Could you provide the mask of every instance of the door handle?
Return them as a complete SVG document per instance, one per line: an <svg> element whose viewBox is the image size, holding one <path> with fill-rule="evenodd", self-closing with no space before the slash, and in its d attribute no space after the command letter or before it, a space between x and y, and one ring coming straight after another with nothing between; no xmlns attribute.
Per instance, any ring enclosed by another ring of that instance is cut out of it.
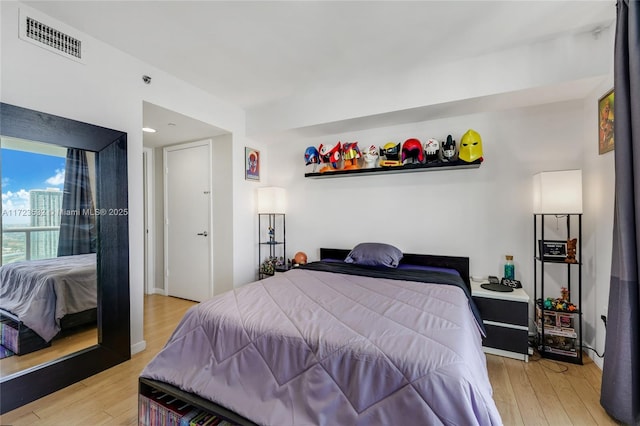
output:
<svg viewBox="0 0 640 426"><path fill-rule="evenodd" d="M207 237L208 235L207 231L203 231L202 233L197 233L198 236L202 236Z"/></svg>

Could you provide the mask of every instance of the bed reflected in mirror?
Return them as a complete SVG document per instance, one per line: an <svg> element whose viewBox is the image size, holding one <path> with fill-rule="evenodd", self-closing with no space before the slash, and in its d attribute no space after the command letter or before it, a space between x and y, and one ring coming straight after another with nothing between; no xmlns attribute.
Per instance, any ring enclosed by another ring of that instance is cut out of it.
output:
<svg viewBox="0 0 640 426"><path fill-rule="evenodd" d="M97 317L97 271L96 248L97 244L96 217L100 211L96 205L96 164L94 152L8 137L0 137L0 150L2 205L2 256L0 260L0 378L52 361L98 344Z"/></svg>
<svg viewBox="0 0 640 426"><path fill-rule="evenodd" d="M0 102L0 129L4 138L26 141L36 141L63 148L59 161L64 157L64 184L58 186L62 192L62 199L57 247L51 242L51 252L57 255L48 259L32 259L27 262L46 262L64 258L70 262L74 256L95 256L88 269L97 271L97 290L84 292L96 296L97 309L87 308L84 299L73 296L63 310L59 326L65 333L67 318L70 328L86 325L87 313L95 312L97 328L93 335L97 343L61 356L52 349L52 359L14 373L0 376L0 414L3 414L130 359L131 351L129 282L127 136L125 132ZM17 304L8 308L0 323L3 341L17 342L27 352L39 354L48 343L47 338L63 337L55 327L44 325L44 337L21 321L20 315L25 315ZM8 161L0 156L0 169L3 198L3 213L0 217L0 227L4 229L4 209L9 210L8 188L11 176L4 171L20 161ZM33 173L42 167L36 163L28 162L20 165ZM81 276L87 269L78 265L66 268ZM67 188L68 183L80 178L83 173L91 177L78 181L83 183ZM39 303L52 311L49 298L39 297ZM80 167L67 172L68 159ZM95 203L93 214L87 204L91 199ZM70 196L74 204L65 205L65 196ZM35 208L35 215L44 214L44 210ZM30 249L22 248L26 256ZM5 297L0 297L2 303L6 304ZM76 232L83 237L76 240ZM9 262L2 268L16 263ZM80 280L75 275L72 281ZM31 323L36 328L41 326Z"/></svg>

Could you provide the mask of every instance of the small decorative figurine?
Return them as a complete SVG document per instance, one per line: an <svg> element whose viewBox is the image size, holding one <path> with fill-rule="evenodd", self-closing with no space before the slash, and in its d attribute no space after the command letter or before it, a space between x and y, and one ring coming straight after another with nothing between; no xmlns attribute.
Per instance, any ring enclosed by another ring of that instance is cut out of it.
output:
<svg viewBox="0 0 640 426"><path fill-rule="evenodd" d="M566 263L577 263L576 257L577 239L576 238L567 240L567 254L565 260Z"/></svg>
<svg viewBox="0 0 640 426"><path fill-rule="evenodd" d="M561 298L555 299L548 297L543 301L540 299L538 299L538 306L545 308L543 309L551 310L567 312L574 312L578 310L577 306L567 300Z"/></svg>
<svg viewBox="0 0 640 426"><path fill-rule="evenodd" d="M388 167L401 166L402 164L399 158L400 156L400 143L396 144L393 142L388 142L380 150L380 156L384 156L386 158L380 160L379 164L383 167Z"/></svg>
<svg viewBox="0 0 640 426"><path fill-rule="evenodd" d="M283 256L279 256L275 264L275 270L281 272L286 272L289 268L285 259Z"/></svg>
<svg viewBox="0 0 640 426"><path fill-rule="evenodd" d="M378 149L375 145L371 145L363 151L364 165L365 168L376 168L378 159L379 156Z"/></svg>
<svg viewBox="0 0 640 426"><path fill-rule="evenodd" d="M361 154L357 142L351 142L349 143L344 143L342 146L342 154L344 162L343 169L347 170L352 169L358 169L358 160L361 156Z"/></svg>
<svg viewBox="0 0 640 426"><path fill-rule="evenodd" d="M430 138L425 142L424 147L424 151L426 156L425 158L427 163L433 162L438 160L438 155L440 148L440 144L438 140L433 138Z"/></svg>
<svg viewBox="0 0 640 426"><path fill-rule="evenodd" d="M416 138L412 138L405 141L402 146L402 155L401 160L403 164L424 163L424 155L422 147L422 143Z"/></svg>
<svg viewBox="0 0 640 426"><path fill-rule="evenodd" d="M268 234L270 244L275 242L275 229L271 226L269 226L268 229Z"/></svg>
<svg viewBox="0 0 640 426"><path fill-rule="evenodd" d="M302 252L297 252L294 256L293 260L293 264L294 266L303 265L307 263L307 257L306 253Z"/></svg>
<svg viewBox="0 0 640 426"><path fill-rule="evenodd" d="M305 158L305 165L307 166L311 164L313 164L313 173L315 173L317 168L317 166L320 162L320 156L318 150L313 146L311 146L306 148L304 156Z"/></svg>
<svg viewBox="0 0 640 426"><path fill-rule="evenodd" d="M456 143L452 136L448 134L446 141L442 142L442 146L439 152L439 157L442 162L452 162L458 160L458 155L456 147Z"/></svg>
<svg viewBox="0 0 640 426"><path fill-rule="evenodd" d="M340 161L341 153L341 142L339 142L332 147L326 146L321 144L318 149L322 162L326 165L320 169L320 173L331 171L335 171L338 167L338 162Z"/></svg>
<svg viewBox="0 0 640 426"><path fill-rule="evenodd" d="M569 292L567 288L565 287L561 287L561 299L565 301L569 301Z"/></svg>
<svg viewBox="0 0 640 426"><path fill-rule="evenodd" d="M277 260L275 257L270 257L263 261L263 262L260 267L260 273L264 275L274 275L275 273L275 267Z"/></svg>
<svg viewBox="0 0 640 426"><path fill-rule="evenodd" d="M464 161L470 163L478 160L481 162L483 161L483 157L482 140L478 132L474 130L470 129L462 136L459 152L459 158Z"/></svg>

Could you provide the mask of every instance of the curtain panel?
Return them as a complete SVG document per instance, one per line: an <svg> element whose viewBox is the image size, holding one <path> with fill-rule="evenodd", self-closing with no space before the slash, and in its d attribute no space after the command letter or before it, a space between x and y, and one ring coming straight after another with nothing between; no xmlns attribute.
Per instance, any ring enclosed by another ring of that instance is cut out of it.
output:
<svg viewBox="0 0 640 426"><path fill-rule="evenodd" d="M639 2L635 0L618 0L617 5L617 14L614 59L614 89L615 199L612 263L608 311L608 318L601 392L601 404L610 415L618 420L631 425L640 424L640 296L639 292L640 238L640 31L640 13Z"/></svg>
<svg viewBox="0 0 640 426"><path fill-rule="evenodd" d="M58 249L58 256L63 256L92 253L96 251L96 237L94 207L87 157L84 150L74 149L67 149L64 189L63 194L61 219Z"/></svg>

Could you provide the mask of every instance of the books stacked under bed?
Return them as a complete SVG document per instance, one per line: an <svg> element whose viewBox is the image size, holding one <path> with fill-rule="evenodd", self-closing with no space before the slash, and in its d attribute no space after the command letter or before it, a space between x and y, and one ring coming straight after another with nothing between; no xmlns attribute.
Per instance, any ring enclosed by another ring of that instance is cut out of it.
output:
<svg viewBox="0 0 640 426"><path fill-rule="evenodd" d="M15 316L7 312L0 311L0 345L16 354L23 355L52 345L46 341L31 329L27 327Z"/></svg>
<svg viewBox="0 0 640 426"><path fill-rule="evenodd" d="M145 392L139 394L138 416L139 416L138 424L146 426L235 426L236 424L229 421L218 415L215 415L169 394L156 389L149 389Z"/></svg>

